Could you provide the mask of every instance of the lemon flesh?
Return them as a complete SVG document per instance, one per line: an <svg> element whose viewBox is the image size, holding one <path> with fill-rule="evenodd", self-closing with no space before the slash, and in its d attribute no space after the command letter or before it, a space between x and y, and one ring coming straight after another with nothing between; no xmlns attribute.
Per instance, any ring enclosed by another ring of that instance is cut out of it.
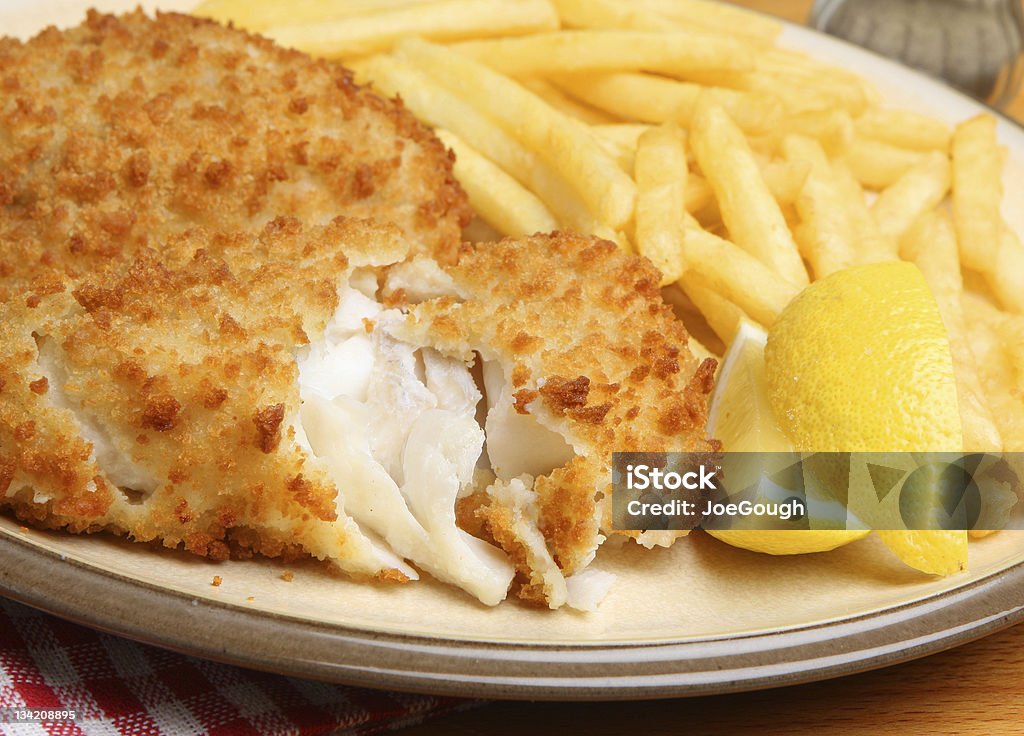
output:
<svg viewBox="0 0 1024 736"><path fill-rule="evenodd" d="M968 532L956 530L946 531L931 530L929 531L878 531L878 535L889 549L893 552L905 563L918 570L935 575L948 575L966 570L968 554Z"/></svg>
<svg viewBox="0 0 1024 736"><path fill-rule="evenodd" d="M781 430L770 405L764 375L764 353L767 340L767 332L745 320L740 326L734 339L722 362L718 379L710 404L708 427L709 434L722 442L728 452L788 452L794 449L793 444Z"/></svg>
<svg viewBox="0 0 1024 736"><path fill-rule="evenodd" d="M774 555L792 555L830 551L839 547L867 536L870 531L822 530L708 530L708 534L733 546L751 551Z"/></svg>
<svg viewBox="0 0 1024 736"><path fill-rule="evenodd" d="M715 392L712 396L708 427L709 434L722 442L728 452L788 452L794 449L793 444L780 429L770 405L764 377L764 353L767 337L765 330L744 321L723 361ZM828 551L866 536L868 531L770 530L707 530L711 536L736 547L772 555L788 555Z"/></svg>

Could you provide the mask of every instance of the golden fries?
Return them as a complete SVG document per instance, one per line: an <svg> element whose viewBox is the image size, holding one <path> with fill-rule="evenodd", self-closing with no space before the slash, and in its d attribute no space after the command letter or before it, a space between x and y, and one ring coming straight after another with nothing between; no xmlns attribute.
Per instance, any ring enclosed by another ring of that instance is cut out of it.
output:
<svg viewBox="0 0 1024 736"><path fill-rule="evenodd" d="M546 163L486 116L413 66L391 56L379 56L366 60L356 67L360 74L372 79L376 88L387 95L401 95L407 107L416 115L433 126L448 129L477 151L486 156L539 197L567 227L589 233L598 231L598 224L575 192Z"/></svg>
<svg viewBox="0 0 1024 736"><path fill-rule="evenodd" d="M955 130L952 143L953 171L953 210L961 257L965 266L983 274L1002 305L1012 311L1024 314L1024 250L1017 235L1005 226L999 207L1003 192L1001 174L1004 155L995 140L995 120L991 115L983 114L961 124Z"/></svg>
<svg viewBox="0 0 1024 736"><path fill-rule="evenodd" d="M642 11L619 0L552 0L564 25L573 28L612 29L616 30L627 29L650 31L680 31L680 24L661 14Z"/></svg>
<svg viewBox="0 0 1024 736"><path fill-rule="evenodd" d="M568 116L577 119L590 125L615 125L618 119L614 116L573 99L558 88L546 80L538 78L524 78L519 80L524 86L554 108ZM632 167L623 170L630 171Z"/></svg>
<svg viewBox="0 0 1024 736"><path fill-rule="evenodd" d="M756 321L752 320L742 309L704 283L699 273L689 269L683 275L680 282L682 290L703 316L712 330L726 347L731 343L742 322L746 320L756 325Z"/></svg>
<svg viewBox="0 0 1024 736"><path fill-rule="evenodd" d="M571 30L512 38L464 42L451 46L457 51L510 76L544 76L561 73L635 70L679 74L690 72L728 72L754 69L754 56L748 45L738 40L683 32L664 33L636 31Z"/></svg>
<svg viewBox="0 0 1024 736"><path fill-rule="evenodd" d="M715 193L724 222L736 244L795 286L802 287L808 283L808 278L795 243L777 203L767 188L755 158L741 132L722 109L710 104L700 108L694 118L691 133L691 143L702 171ZM751 314L757 320L764 321L758 314Z"/></svg>
<svg viewBox="0 0 1024 736"><path fill-rule="evenodd" d="M416 39L401 41L396 50L399 58L417 66L440 83L448 85L477 109L519 137L524 145L543 159L576 190L597 221L613 229L621 228L632 217L635 204L635 184L604 151L583 124L555 110L517 83L453 51Z"/></svg>
<svg viewBox="0 0 1024 736"><path fill-rule="evenodd" d="M773 41L781 31L782 27L779 22L762 15L725 3L708 0L627 0L626 5L656 13L672 19L686 26L697 27L724 34L735 35L766 41Z"/></svg>
<svg viewBox="0 0 1024 736"><path fill-rule="evenodd" d="M849 143L843 159L860 184L870 189L881 190L893 184L923 158L923 153L874 140L857 137Z"/></svg>
<svg viewBox="0 0 1024 736"><path fill-rule="evenodd" d="M999 452L1002 448L1002 439L996 426L989 404L985 399L978 375L978 366L970 345L962 307L963 286L955 233L948 214L942 211L930 211L919 217L906 232L901 242L901 257L912 261L919 267L935 297L948 334L954 363L964 436L964 449L969 451Z"/></svg>
<svg viewBox="0 0 1024 736"><path fill-rule="evenodd" d="M1021 360L1012 358L1006 339L1008 331L1015 331L1013 325L1007 326L1008 320L1021 317L1007 315L1001 312L984 297L965 291L963 299L964 312L969 329L968 335L977 364L986 405L991 408L994 419L1003 441L1003 451L1008 452L1024 452L1024 402L1019 393L1019 387L1024 379L1019 367Z"/></svg>
<svg viewBox="0 0 1024 736"><path fill-rule="evenodd" d="M857 234L845 206L845 195L823 150L816 141L798 136L789 136L784 143L785 156L791 163L804 162L811 168L796 202L796 207L803 226L796 231L796 238L802 255L810 264L816 279L853 265L857 259Z"/></svg>
<svg viewBox="0 0 1024 736"><path fill-rule="evenodd" d="M411 36L420 36L438 41L453 41L472 37L521 34L557 28L558 18L548 0L435 0L434 2L397 5L372 14L362 14L339 19L310 22L291 21L283 25L267 26L261 29L263 33L283 45L330 58L352 58L389 50L399 39Z"/></svg>
<svg viewBox="0 0 1024 736"><path fill-rule="evenodd" d="M861 138L870 139L906 149L948 151L952 132L943 122L911 111L876 108L867 111L853 122L856 132Z"/></svg>
<svg viewBox="0 0 1024 736"><path fill-rule="evenodd" d="M805 161L792 161L772 160L763 162L759 161L760 170L765 183L772 195L780 206L791 205L795 203L803 187L810 170L810 165Z"/></svg>
<svg viewBox="0 0 1024 736"><path fill-rule="evenodd" d="M687 270L695 272L713 290L724 295L765 327L770 327L786 304L800 291L800 287L785 279L777 277L768 266L731 242L696 227L688 227L685 232L684 249Z"/></svg>
<svg viewBox="0 0 1024 736"><path fill-rule="evenodd" d="M984 273L990 272L994 266L1000 237L1001 216L999 211L1002 189L1000 176L1002 157L995 141L995 119L989 115L980 115L958 126L953 137L952 148L953 172L953 210L961 257L966 266Z"/></svg>
<svg viewBox="0 0 1024 736"><path fill-rule="evenodd" d="M474 150L449 131L438 129L438 136L456 155L454 173L467 192L470 204L479 216L503 235L518 236L554 231L558 228L557 221L544 204L540 200L494 163Z"/></svg>
<svg viewBox="0 0 1024 736"><path fill-rule="evenodd" d="M635 218L635 243L637 251L651 260L662 273L662 285L673 283L680 278L684 270L683 243L687 172L686 154L681 131L672 123L646 131L640 136L636 150L635 173L637 188L637 200Z"/></svg>
<svg viewBox="0 0 1024 736"><path fill-rule="evenodd" d="M1001 303L1007 310L1024 315L1024 249L1017 234L1002 222L1000 233L999 247L990 280L993 290Z"/></svg>
<svg viewBox="0 0 1024 736"><path fill-rule="evenodd" d="M933 209L945 198L950 186L950 164L945 152L933 151L905 173L901 178L881 192L871 208L882 234L898 240L921 215Z"/></svg>
<svg viewBox="0 0 1024 736"><path fill-rule="evenodd" d="M839 160L832 163L835 178L846 198L845 205L856 235L858 246L857 263L869 263L896 259L898 255L898 244L894 239L884 235L867 205L865 194L860 184L844 161Z"/></svg>
<svg viewBox="0 0 1024 736"><path fill-rule="evenodd" d="M632 174L634 170L634 163L639 137L652 126L635 124L599 124L591 127L591 131L597 140L608 153L614 157L624 171L628 174Z"/></svg>
<svg viewBox="0 0 1024 736"><path fill-rule="evenodd" d="M642 73L617 72L613 73L600 73L553 75L552 81L574 97L617 116L652 123L676 122L685 127L689 127L698 104L704 102L716 104L735 117L735 121L745 132L766 133L781 119L782 109L778 102L753 93L719 88L713 88Z"/></svg>

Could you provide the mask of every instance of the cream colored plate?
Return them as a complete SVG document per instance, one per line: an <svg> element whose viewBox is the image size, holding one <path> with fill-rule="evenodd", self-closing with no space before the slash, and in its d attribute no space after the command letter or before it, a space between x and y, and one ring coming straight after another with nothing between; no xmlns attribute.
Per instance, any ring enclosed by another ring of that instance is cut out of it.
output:
<svg viewBox="0 0 1024 736"><path fill-rule="evenodd" d="M698 532L669 550L602 549L594 566L618 574L618 581L597 614L532 610L511 602L489 610L454 589L427 581L404 586L375 587L338 579L311 565L293 567L294 581L280 579L285 567L266 561L216 563L99 536L79 537L26 530L0 517L0 586L13 596L68 617L165 646L262 668L340 681L450 693L542 697L634 697L715 692L805 680L877 666L956 644L1024 617L1024 532L1001 534L972 544L969 573L936 580L903 567L873 537L828 554L775 559L727 547ZM874 80L887 98L954 123L982 110L979 105L939 84L849 45L798 27L787 27L783 42L854 69ZM64 26L79 21L86 3L57 2L43 10L35 3L0 3L0 27L9 33L29 34L48 21ZM1011 150L1009 171L1024 172L1024 132L1003 120L998 133ZM1007 202L1024 202L1024 175L1007 179ZM1004 207L1011 224L1024 233L1024 207ZM102 9L125 9L134 2L104 2ZM210 585L215 574L224 580L218 588Z"/></svg>

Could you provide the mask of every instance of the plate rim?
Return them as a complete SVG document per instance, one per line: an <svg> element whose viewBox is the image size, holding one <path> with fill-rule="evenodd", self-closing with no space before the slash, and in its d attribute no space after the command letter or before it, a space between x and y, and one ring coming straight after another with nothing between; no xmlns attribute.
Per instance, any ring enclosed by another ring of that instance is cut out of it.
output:
<svg viewBox="0 0 1024 736"><path fill-rule="evenodd" d="M287 616L204 598L121 575L35 545L29 538L0 537L0 555L6 563L0 571L0 592L12 599L82 625L181 653L271 673L343 684L447 696L543 700L630 700L718 694L798 684L852 674L940 652L1024 621L1024 562L919 600L841 620L731 637L705 637L677 642L556 644L488 642L373 631Z"/></svg>
<svg viewBox="0 0 1024 736"><path fill-rule="evenodd" d="M941 652L1024 621L1024 562L920 599L849 617L771 631L664 642L549 644L478 641L380 631L304 619L204 598L106 570L11 535L0 535L0 595L91 628L188 655L267 672L349 685L449 696L542 700L631 700L723 694L798 684L858 673ZM1024 136L1024 124L932 77L820 30L760 13L777 21L789 32L826 42L917 80L925 89L987 112L1018 136ZM100 598L69 595L70 591L94 592L99 588L111 593ZM158 625L138 613L166 612Z"/></svg>

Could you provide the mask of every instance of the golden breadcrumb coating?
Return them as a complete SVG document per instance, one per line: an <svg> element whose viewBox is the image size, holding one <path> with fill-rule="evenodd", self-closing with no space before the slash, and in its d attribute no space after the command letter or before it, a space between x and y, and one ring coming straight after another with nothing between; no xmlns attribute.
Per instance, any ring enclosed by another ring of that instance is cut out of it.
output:
<svg viewBox="0 0 1024 736"><path fill-rule="evenodd" d="M219 231L253 231L278 215L294 216L308 224L325 224L337 216L371 217L397 224L414 248L444 261L453 256L470 213L465 196L452 175L452 157L436 137L396 101L385 100L353 83L351 74L338 64L312 58L243 31L187 15L160 13L153 19L139 11L118 17L90 11L84 24L64 32L50 27L28 42L0 38L0 299L18 275L29 279L49 269L87 273L112 258L127 257L185 228L200 226Z"/></svg>
<svg viewBox="0 0 1024 736"><path fill-rule="evenodd" d="M516 412L532 415L567 438L577 455L567 464L535 479L533 490L539 509L539 527L562 574L569 576L588 565L600 541L600 531L610 531L611 464L613 451L713 451L718 445L705 439L706 406L713 381L715 361L698 362L687 348L688 334L659 295L659 273L647 260L623 253L611 242L565 233L463 246L458 264L449 270L463 299L443 297L413 307L407 338L467 358L476 350L486 360L499 360L511 380ZM512 532L516 512L478 494L462 501L459 522L473 529L474 517L517 564L524 599L547 600L539 570L526 564L525 543Z"/></svg>
<svg viewBox="0 0 1024 736"><path fill-rule="evenodd" d="M239 549L275 556L313 555L359 575L405 580L399 561L388 564L339 505L339 491L322 461L305 450L292 429L301 402L297 358L302 347L321 340L340 303L338 288L356 268L392 264L408 255L398 229L339 219L325 228L303 228L295 219L274 219L257 236L193 230L81 278L42 276L0 307L0 503L40 525L79 531L110 530L220 559ZM389 311L386 328L395 338L470 362L477 353L487 365L498 366L507 380L500 393L515 397L509 410L566 439L571 458L532 477L518 476L479 485L457 505L461 528L500 545L517 569L515 592L522 599L555 607L572 603L571 578L589 565L609 528L612 452L710 451L718 448L703 436L714 361L697 362L687 348L687 333L660 298L659 274L648 261L622 253L608 241L567 234L463 246L459 263L446 269L458 295L434 298L411 307L408 317ZM659 543L669 543L683 532L660 532Z"/></svg>
<svg viewBox="0 0 1024 736"><path fill-rule="evenodd" d="M0 503L43 525L77 531L107 529L216 558L227 557L230 542L273 556L301 550L354 573L401 579L404 575L376 560L367 540L336 505L338 490L321 465L297 445L290 423L300 404L296 350L319 337L339 305L338 286L358 266L384 266L402 259L408 251L397 228L340 219L324 227L303 229L296 220L279 217L257 234L216 234L199 229L171 238L158 252L143 249L130 261L111 265L76 281L55 278L0 305ZM115 466L146 481L150 489L124 488L111 478Z"/></svg>

